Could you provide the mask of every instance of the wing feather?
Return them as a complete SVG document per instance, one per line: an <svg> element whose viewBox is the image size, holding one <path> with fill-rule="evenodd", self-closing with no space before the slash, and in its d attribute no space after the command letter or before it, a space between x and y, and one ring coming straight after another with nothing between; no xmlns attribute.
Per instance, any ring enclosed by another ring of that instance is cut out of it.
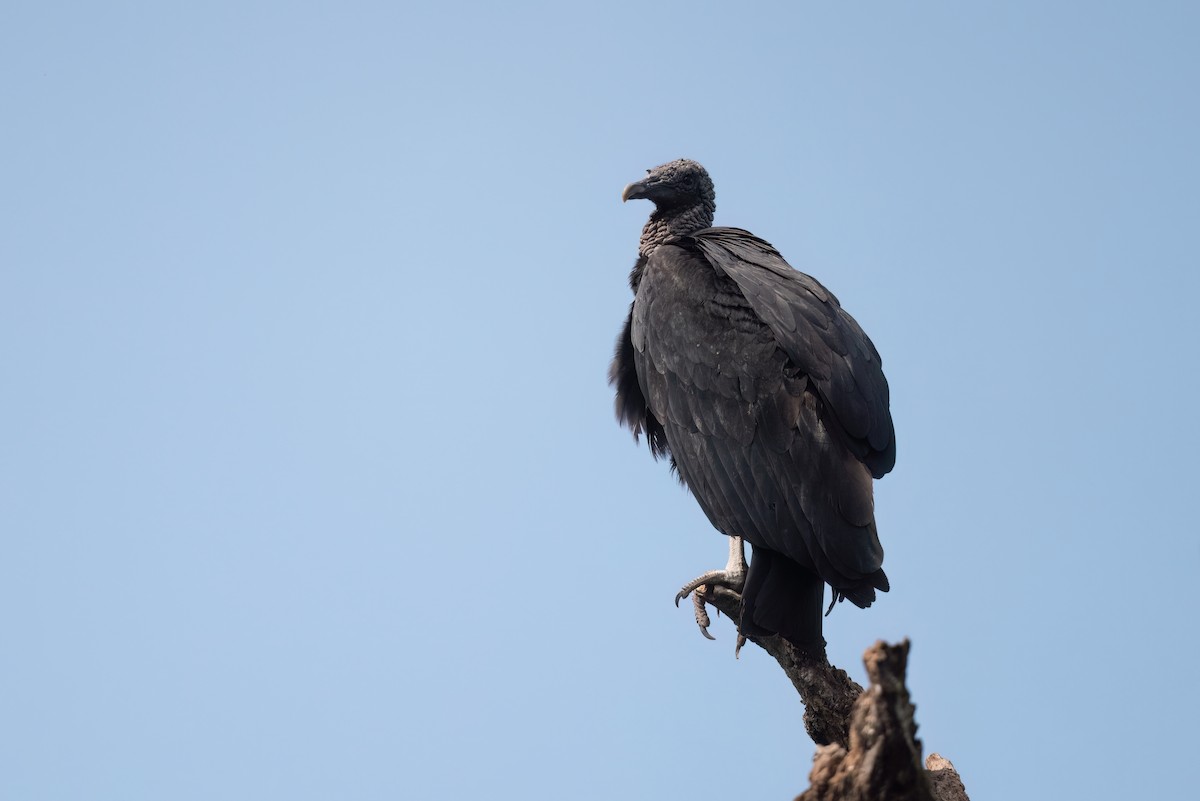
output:
<svg viewBox="0 0 1200 801"><path fill-rule="evenodd" d="M736 228L709 228L693 234L689 239L718 272L733 280L753 309L769 327L795 366L812 380L818 393L836 416L846 436L857 442L856 452L877 479L891 470L895 461L895 435L890 410L890 394L878 352L858 323L842 309L835 296L815 279L792 268L771 245L747 232Z"/></svg>
<svg viewBox="0 0 1200 801"><path fill-rule="evenodd" d="M685 246L662 245L646 265L631 318L629 340L651 418L661 421L680 475L716 528L787 556L836 586L846 586L852 599L867 603L880 582L882 553L873 521L871 474L859 455L869 446L852 447L841 416L832 413L827 397L845 397L862 408L845 411L860 418L870 413L839 348L839 307L817 297L831 297L821 289L797 313L787 292L773 286L783 260L768 258L760 246L734 243L752 266L728 264L716 271L707 255ZM757 284L759 304L733 278L740 271L773 276ZM812 352L803 362L791 353L800 347Z"/></svg>

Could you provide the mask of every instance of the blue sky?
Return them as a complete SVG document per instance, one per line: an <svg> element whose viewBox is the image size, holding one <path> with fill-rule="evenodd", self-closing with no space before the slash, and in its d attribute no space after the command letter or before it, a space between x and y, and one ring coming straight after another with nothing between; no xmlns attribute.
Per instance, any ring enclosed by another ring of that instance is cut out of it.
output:
<svg viewBox="0 0 1200 801"><path fill-rule="evenodd" d="M837 294L884 354L900 444L896 471L877 484L877 513L893 590L869 611L840 607L826 623L831 658L861 679L860 653L876 639L912 638L911 680L924 746L955 761L974 799L1185 797L1194 787L1198 603L1192 590L1200 553L1193 513L1200 199L1199 14L1187 3L704 4L109 3L9 3L0 26L0 405L0 754L0 797L16 799L262 799L790 797L805 787L811 752L798 701L773 661L751 648L736 662L728 620L706 642L671 600L680 583L724 560L725 545L683 490L614 422L605 369L629 300L626 279L648 204L618 202L621 188L646 168L683 155L705 163L718 185L718 223L750 228Z"/></svg>

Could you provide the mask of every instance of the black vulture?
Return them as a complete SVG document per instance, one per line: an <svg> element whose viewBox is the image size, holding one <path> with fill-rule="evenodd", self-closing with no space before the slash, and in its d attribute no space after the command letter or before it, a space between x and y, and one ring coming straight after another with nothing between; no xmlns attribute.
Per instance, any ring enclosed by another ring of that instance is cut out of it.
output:
<svg viewBox="0 0 1200 801"><path fill-rule="evenodd" d="M656 206L643 230L630 282L634 297L608 376L615 388L617 418L637 435L644 434L655 457L667 457L716 529L731 538L727 568L706 573L683 587L676 601L705 584L725 585L742 594L741 636L780 635L804 650L822 649L823 584L831 585L832 604L845 598L865 609L889 586L874 517L872 480L891 471L897 454L887 386L878 352L863 330L817 280L792 268L770 244L739 228L713 227L715 191L707 171L695 161L680 159L647 171L646 177L625 187L622 200L649 199ZM742 539L753 545L751 564L746 567ZM696 595L698 617L705 635L702 596Z"/></svg>

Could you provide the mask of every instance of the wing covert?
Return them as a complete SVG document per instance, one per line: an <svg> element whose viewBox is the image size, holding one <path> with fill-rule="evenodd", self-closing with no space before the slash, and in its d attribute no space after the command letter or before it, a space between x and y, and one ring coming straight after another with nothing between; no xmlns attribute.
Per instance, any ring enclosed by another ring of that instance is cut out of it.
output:
<svg viewBox="0 0 1200 801"><path fill-rule="evenodd" d="M813 278L792 268L770 244L743 230L734 228L707 228L688 237L715 268L734 281L756 313L765 321L792 362L810 378L815 388L835 414L846 434L860 445L855 449L877 479L894 467L896 449L888 386L876 348L856 321L842 309L836 297Z"/></svg>

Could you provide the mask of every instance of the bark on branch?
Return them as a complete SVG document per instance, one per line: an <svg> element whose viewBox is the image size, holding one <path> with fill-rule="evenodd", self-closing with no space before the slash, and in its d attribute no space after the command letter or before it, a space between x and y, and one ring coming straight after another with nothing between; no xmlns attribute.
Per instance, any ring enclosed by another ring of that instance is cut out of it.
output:
<svg viewBox="0 0 1200 801"><path fill-rule="evenodd" d="M934 753L921 764L921 742L917 738L914 711L905 682L909 641L892 646L879 641L864 653L864 662L870 684L866 692L842 670L830 664L824 652L812 653L799 649L777 636L749 639L775 658L798 691L805 706L804 727L818 746L810 776L810 787L796 799L802 801L969 801L964 787L951 762ZM705 587L703 598L733 620L740 618L741 596L721 587Z"/></svg>

